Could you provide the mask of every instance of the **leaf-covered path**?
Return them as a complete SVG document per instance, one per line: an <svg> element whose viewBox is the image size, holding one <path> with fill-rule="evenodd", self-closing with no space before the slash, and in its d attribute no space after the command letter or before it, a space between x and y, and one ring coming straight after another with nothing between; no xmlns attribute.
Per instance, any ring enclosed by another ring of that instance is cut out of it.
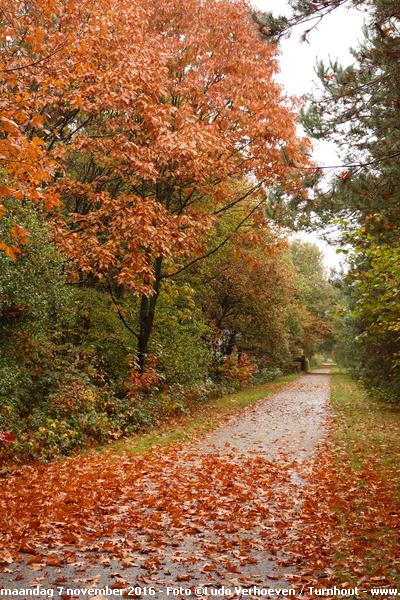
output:
<svg viewBox="0 0 400 600"><path fill-rule="evenodd" d="M26 589L27 585L89 589L113 586L121 590L133 585L150 585L161 591L169 585L190 587L196 585L290 586L295 577L299 557L293 549L301 537L302 490L307 486L303 480L305 465L324 435L329 393L329 369L325 368L301 377L209 434L200 441L183 447L154 451L144 456L120 455L110 452L78 457L38 467L25 467L1 483L0 510L1 560L0 586Z"/></svg>

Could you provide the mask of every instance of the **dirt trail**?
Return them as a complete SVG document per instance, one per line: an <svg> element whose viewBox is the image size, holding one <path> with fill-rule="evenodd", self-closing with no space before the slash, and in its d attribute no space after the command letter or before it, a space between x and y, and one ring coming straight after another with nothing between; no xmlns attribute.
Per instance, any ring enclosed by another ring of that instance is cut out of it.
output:
<svg viewBox="0 0 400 600"><path fill-rule="evenodd" d="M0 587L18 589L38 585L46 589L55 589L60 586L83 590L98 589L115 586L122 593L132 586L153 586L156 591L155 597L167 597L166 587L235 586L290 587L290 575L296 572L295 561L289 559L284 550L284 541L292 528L291 520L296 511L301 511L301 463L309 458L324 435L329 393L329 367L324 367L286 385L268 398L245 410L241 414L204 437L201 441L187 446L172 456L162 454L151 459L160 471L149 470L140 480L140 493L125 492L123 485L110 501L110 517L102 505L106 525L99 524L97 541L67 546L55 541L51 560L32 558L30 554L21 554L16 562L6 565L5 571L0 573ZM124 461L124 478L131 467L128 461Z"/></svg>

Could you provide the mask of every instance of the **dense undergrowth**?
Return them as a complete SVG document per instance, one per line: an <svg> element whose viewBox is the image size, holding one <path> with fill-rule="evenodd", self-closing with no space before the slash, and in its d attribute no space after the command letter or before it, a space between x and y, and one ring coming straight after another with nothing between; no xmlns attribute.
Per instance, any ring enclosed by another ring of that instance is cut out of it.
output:
<svg viewBox="0 0 400 600"><path fill-rule="evenodd" d="M295 369L291 362L303 343L311 354L321 341L309 327L317 318L311 310L324 314L327 301L321 291L322 306L318 307L314 295L308 313L299 303L300 298L321 286L320 279L308 284L302 271L307 267L307 252L314 252L313 248L297 246L292 260L287 248L263 259L271 280L265 280L266 298L251 296L252 291L234 279L241 267L240 277L257 276L257 265L242 261L233 273L227 263L235 258L229 252L207 266L207 272L192 273L176 282L166 283L160 294L146 372L141 376L135 365L136 340L124 323L128 315L132 321L139 310L139 299L121 291L117 307L106 286L77 272L53 244L50 230L40 213L24 206L11 206L4 219L22 221L30 232L29 242L15 261L0 253L0 381L0 456L1 460L46 461L61 455L70 455L88 447L110 442L158 427L167 420L190 414L193 408L207 407L210 401L249 384L261 385ZM219 271L219 291L214 280L206 285L203 278L212 278L220 269L226 269L223 276ZM257 325L268 313L269 319L264 329ZM246 294L250 298L246 306L243 302ZM292 279L289 286L286 277L289 273Z"/></svg>

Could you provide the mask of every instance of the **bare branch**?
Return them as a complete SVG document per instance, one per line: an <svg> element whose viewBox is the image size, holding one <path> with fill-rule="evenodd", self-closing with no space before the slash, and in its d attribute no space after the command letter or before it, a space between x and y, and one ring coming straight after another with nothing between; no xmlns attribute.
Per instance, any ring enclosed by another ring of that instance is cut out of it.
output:
<svg viewBox="0 0 400 600"><path fill-rule="evenodd" d="M130 327L122 313L122 312L113 292L112 287L109 281L107 281L107 284L110 294L112 300L117 309L118 313L120 319L124 325L130 332L132 334L139 340L139 335Z"/></svg>
<svg viewBox="0 0 400 600"><path fill-rule="evenodd" d="M173 277L184 271L196 263L214 254L232 238L234 234L238 231L257 209L264 203L264 198L260 202L255 205L252 209L233 230L215 247L209 251L205 254L194 259L173 273L169 274L162 275L162 279L172 278Z"/></svg>

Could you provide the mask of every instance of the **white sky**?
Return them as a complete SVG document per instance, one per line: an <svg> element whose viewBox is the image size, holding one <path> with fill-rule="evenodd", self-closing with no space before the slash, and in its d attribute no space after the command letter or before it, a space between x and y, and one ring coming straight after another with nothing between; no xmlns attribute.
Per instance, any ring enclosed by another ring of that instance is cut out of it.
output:
<svg viewBox="0 0 400 600"><path fill-rule="evenodd" d="M337 9L322 20L317 29L313 30L309 36L309 43L301 42L300 37L304 27L295 29L290 37L281 41L281 73L278 79L289 94L299 96L316 90L318 83L318 78L315 72L317 59L321 59L327 62L329 58L338 59L343 64L348 64L353 61L350 52L350 47L358 47L358 40L362 40L362 28L365 18L365 13L352 9L342 8ZM340 266L341 255L337 255L334 247L328 245L315 234L301 234L299 237L317 244L323 252L325 265L327 269ZM333 144L325 143L314 144L314 160L321 165L330 165L341 164ZM252 0L252 4L259 10L270 11L276 14L290 14L290 8L285 0Z"/></svg>

